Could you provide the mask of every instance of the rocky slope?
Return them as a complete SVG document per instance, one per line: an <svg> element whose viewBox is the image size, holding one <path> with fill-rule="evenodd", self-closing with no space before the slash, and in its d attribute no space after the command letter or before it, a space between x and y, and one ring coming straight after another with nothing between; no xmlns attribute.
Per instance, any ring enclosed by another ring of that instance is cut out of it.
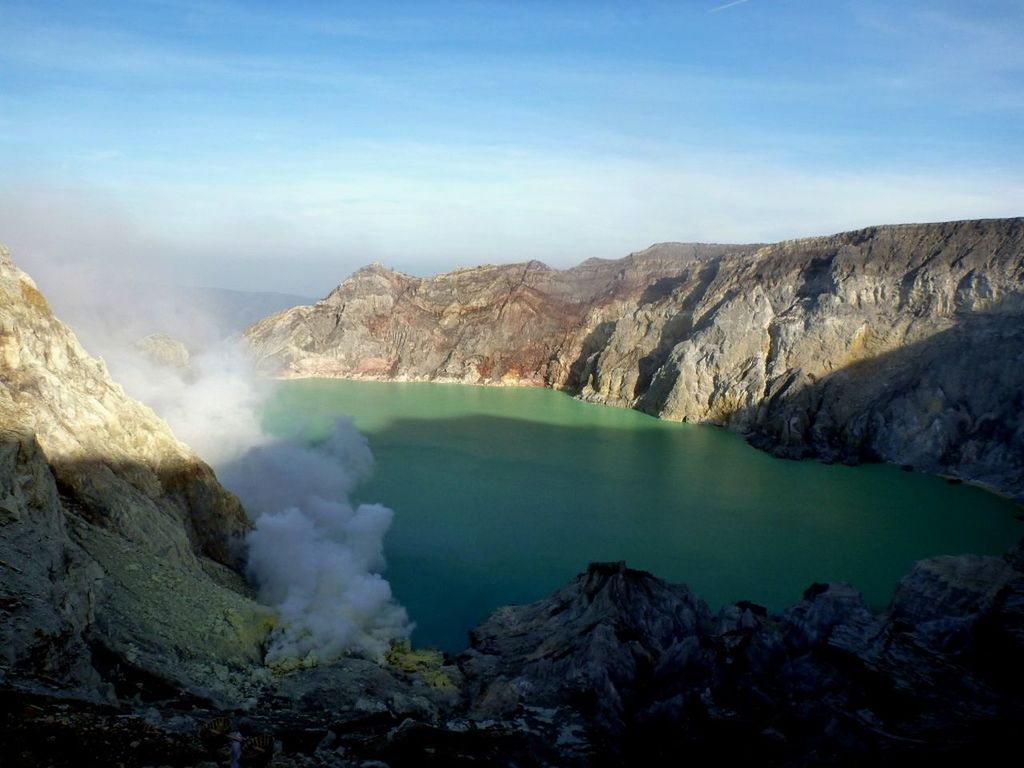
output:
<svg viewBox="0 0 1024 768"><path fill-rule="evenodd" d="M316 305L292 308L258 322L245 332L263 366L290 376L334 376L393 379L453 381L472 383L541 385L573 379L572 364L578 355L581 329L594 327L620 316L644 297L664 292L682 268L715 259L734 246L670 244L616 261L592 259L570 270L558 271L538 262L464 269L430 278L416 278L376 264L359 270Z"/></svg>
<svg viewBox="0 0 1024 768"><path fill-rule="evenodd" d="M322 699L327 697L351 719L410 714L428 718L458 697L448 678L433 672L429 686L416 671L433 658L396 649L390 665L348 658L331 667L308 669L293 659L292 674L263 665L267 636L277 617L254 601L238 569L245 555L243 537L251 526L238 500L221 486L211 470L148 408L129 397L56 317L30 278L14 266L7 251L0 247L0 734L4 765L159 764L191 765L205 758L195 739L199 723L225 711L251 709L262 699L279 731L322 716ZM156 338L155 352L178 348Z"/></svg>
<svg viewBox="0 0 1024 768"><path fill-rule="evenodd" d="M725 424L758 436L755 443L789 456L817 455L833 460L881 459L981 481L1019 496L1024 492L1024 412L1020 404L1024 367L1024 219L884 227L769 246L749 258L723 257L707 285L683 284L666 301L641 308L618 322L606 347L586 366L584 395L599 401L634 405L662 417ZM650 356L651 382L621 376L638 354Z"/></svg>
<svg viewBox="0 0 1024 768"><path fill-rule="evenodd" d="M664 418L723 425L748 433L757 445L791 457L814 456L843 461L880 459L974 480L1024 498L1024 218L880 227L759 247L663 245L616 262L590 261L563 273L536 263L462 270L428 279L415 278L375 266L358 271L318 304L285 311L257 323L245 332L264 368L285 376L334 376L546 385L570 391L592 401L640 409Z"/></svg>
<svg viewBox="0 0 1024 768"><path fill-rule="evenodd" d="M31 280L11 263L8 253L0 249L0 648L0 675L9 680L76 688L84 694L105 699L121 685L143 684L236 696L253 664L261 661L262 643L272 617L244 595L245 587L234 569L243 557L242 537L250 525L237 499L220 486L209 467L172 435L167 425L111 381L103 364L87 355L67 327L57 320Z"/></svg>
<svg viewBox="0 0 1024 768"><path fill-rule="evenodd" d="M9 699L0 686L0 737L12 766L78 765L80 744L103 764L186 766L226 758L226 740L203 738L203 724L228 716L245 735L270 734L277 766L589 766L678 765L682 755L691 765L955 765L987 763L1014 750L1024 721L1024 696L1019 661L1024 646L1024 557L1019 547L1003 558L971 556L937 558L919 563L900 584L888 612L873 614L856 591L844 584L812 584L798 604L777 615L744 601L714 613L687 589L617 563L596 564L553 595L533 604L502 609L471 633L471 647L454 659L398 651L389 668L354 659L283 678L244 711L215 710L197 701L150 702L145 709L111 708L38 696Z"/></svg>
<svg viewBox="0 0 1024 768"><path fill-rule="evenodd" d="M538 730L559 723L564 752L583 764L678 765L682 754L692 764L944 764L983 759L1010 745L1024 720L1024 704L1018 660L1024 648L1022 551L1018 547L1004 559L975 556L934 558L920 563L902 580L885 615L872 614L859 594L844 584L812 584L799 603L776 616L749 602L728 606L715 615L685 587L669 584L619 563L595 565L557 593L535 604L503 609L471 634L472 646L459 659L469 690L471 715L481 720L516 717Z"/></svg>

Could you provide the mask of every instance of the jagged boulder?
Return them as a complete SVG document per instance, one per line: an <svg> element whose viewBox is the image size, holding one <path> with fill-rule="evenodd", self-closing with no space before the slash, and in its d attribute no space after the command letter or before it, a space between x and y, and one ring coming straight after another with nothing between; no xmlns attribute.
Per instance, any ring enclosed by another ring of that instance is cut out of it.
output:
<svg viewBox="0 0 1024 768"><path fill-rule="evenodd" d="M548 723L575 723L579 740L567 754L618 764L676 764L681 753L698 763L730 759L800 765L848 761L951 759L991 753L1013 740L1024 715L1024 695L1018 685L1024 574L1008 559L962 556L923 560L901 583L888 612L873 614L856 591L844 584L813 584L799 603L776 616L750 602L727 606L715 617L688 590L619 564L596 564L557 593L534 604L503 609L471 633L471 647L458 658L466 679L471 714L482 719L504 717L541 729L533 708L546 708Z"/></svg>
<svg viewBox="0 0 1024 768"><path fill-rule="evenodd" d="M190 369L191 355L187 346L181 341L164 332L154 332L143 337L135 343L135 349L149 362L154 366L161 367L184 373Z"/></svg>
<svg viewBox="0 0 1024 768"><path fill-rule="evenodd" d="M711 619L707 606L684 586L666 584L645 573L628 570L622 562L591 565L587 572L548 598L537 603L500 609L484 624L470 632L470 647L460 658L460 665L470 682L471 710L478 717L508 715L524 702L536 706L555 706L570 702L611 731L621 730L626 711L631 709L665 655L684 656L691 638L709 634Z"/></svg>

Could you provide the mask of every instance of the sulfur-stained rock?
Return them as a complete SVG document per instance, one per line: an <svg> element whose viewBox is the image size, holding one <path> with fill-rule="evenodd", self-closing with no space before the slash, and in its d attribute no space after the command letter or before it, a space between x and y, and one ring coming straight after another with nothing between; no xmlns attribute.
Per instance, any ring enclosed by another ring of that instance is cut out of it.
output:
<svg viewBox="0 0 1024 768"><path fill-rule="evenodd" d="M264 368L289 376L341 376L357 378L450 381L499 385L541 385L571 381L593 341L588 341L609 319L616 318L646 294L662 292L682 267L716 257L731 246L671 244L653 248L617 261L593 259L564 272L537 262L463 269L429 278L416 278L376 264L360 269L317 304L289 309L260 321L245 332Z"/></svg>

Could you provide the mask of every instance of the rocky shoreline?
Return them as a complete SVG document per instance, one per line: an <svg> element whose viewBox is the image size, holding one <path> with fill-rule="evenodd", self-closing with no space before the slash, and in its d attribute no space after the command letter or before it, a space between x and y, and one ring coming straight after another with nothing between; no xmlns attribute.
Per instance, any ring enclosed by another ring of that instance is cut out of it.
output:
<svg viewBox="0 0 1024 768"><path fill-rule="evenodd" d="M106 765L214 765L226 757L227 740L203 738L204 723L227 716L243 735L271 734L278 766L395 766L432 765L576 766L677 765L681 755L696 766L735 760L758 765L947 765L985 760L1013 747L1024 722L1024 696L1019 661L1024 643L1024 553L1019 545L1003 558L971 556L933 558L920 563L901 582L886 613L873 614L856 591L844 584L813 584L797 604L777 614L743 601L714 613L687 589L617 563L597 563L553 595L534 604L503 608L470 634L470 647L454 658L397 648L382 665L356 658L272 677L245 706L226 706L192 695L169 696L136 679L133 696L104 704L64 696L39 681L0 684L0 737L5 745L5 766L78 765L82 748Z"/></svg>

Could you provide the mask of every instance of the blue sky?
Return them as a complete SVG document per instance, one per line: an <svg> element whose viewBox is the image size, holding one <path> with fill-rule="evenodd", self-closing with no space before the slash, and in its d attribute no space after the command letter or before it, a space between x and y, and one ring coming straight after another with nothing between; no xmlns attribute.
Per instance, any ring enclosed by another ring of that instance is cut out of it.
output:
<svg viewBox="0 0 1024 768"><path fill-rule="evenodd" d="M592 256L614 258L661 240L752 242L826 233L879 223L1024 214L1024 2L767 0L654 3L434 3L0 2L0 237L30 269L85 259L151 275L162 270L184 282L321 295L362 263L376 260L421 275L469 264L537 258L562 267Z"/></svg>

